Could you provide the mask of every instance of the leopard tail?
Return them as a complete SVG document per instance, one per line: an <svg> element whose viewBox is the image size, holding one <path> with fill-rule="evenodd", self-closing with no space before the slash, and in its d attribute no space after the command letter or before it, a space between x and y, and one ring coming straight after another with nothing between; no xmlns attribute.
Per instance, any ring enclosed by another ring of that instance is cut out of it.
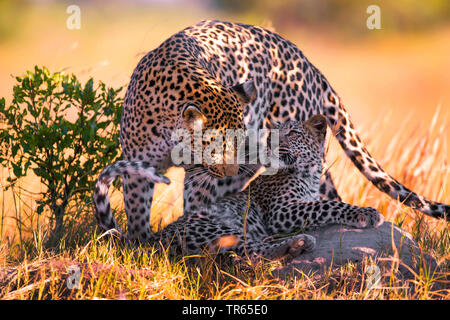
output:
<svg viewBox="0 0 450 320"><path fill-rule="evenodd" d="M417 194L409 189L385 172L370 154L358 135L340 98L331 87L324 77L322 83L323 94L322 99L323 112L333 133L348 156L363 175L377 187L381 191L393 198L412 208L416 209L432 217L450 220L450 205L431 201Z"/></svg>
<svg viewBox="0 0 450 320"><path fill-rule="evenodd" d="M134 161L120 160L106 167L99 176L96 183L93 196L93 200L95 207L95 214L98 224L103 231L108 231L114 228L122 237L122 232L117 222L112 213L110 205L110 201L108 193L110 186L116 177L127 175L137 175L151 182L160 182L168 184L170 182L168 178L162 175L157 175L155 168L151 167L148 162L142 161Z"/></svg>

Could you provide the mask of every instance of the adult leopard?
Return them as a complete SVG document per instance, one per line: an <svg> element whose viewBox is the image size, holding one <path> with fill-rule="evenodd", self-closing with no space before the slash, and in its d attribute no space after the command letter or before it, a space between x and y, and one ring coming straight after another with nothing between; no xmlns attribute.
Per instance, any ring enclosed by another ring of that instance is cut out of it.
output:
<svg viewBox="0 0 450 320"><path fill-rule="evenodd" d="M319 70L310 63L296 45L273 32L260 27L236 23L206 20L187 28L172 36L142 58L133 72L125 97L121 126L121 142L124 159L132 161L146 161L159 172L171 166L171 150L178 143L170 138L176 129L185 129L193 133L194 124L200 124L205 129L213 128L223 132L227 129L266 128L268 121L284 122L290 119L304 121L314 114L323 114L343 149L357 167L377 188L405 204L433 217L449 219L450 206L430 201L408 189L386 173L371 156L357 134L340 98ZM123 182L125 206L128 222L128 235L130 239L148 240L150 235L149 220L154 184L136 176L125 175ZM219 159L215 164L203 164L213 178L204 180L203 184L185 185L184 198L184 208L188 210L194 205L210 202L229 193L237 191L231 182L238 170L235 164L223 165ZM328 171L322 178L320 192L323 198L340 200ZM116 227L110 210L98 213L104 229Z"/></svg>
<svg viewBox="0 0 450 320"><path fill-rule="evenodd" d="M185 211L183 216L156 234L151 235L150 242L161 245L172 252L185 255L200 254L206 249L215 252L233 251L240 256L247 255L250 259L259 258L276 259L295 256L312 249L315 243L315 238L306 234L297 234L303 229L310 227L338 223L360 228L373 228L383 223L384 217L374 208L355 206L337 201L320 199L319 187L327 126L325 116L316 115L304 122L288 121L274 127L280 132L279 151L279 165L276 174L259 176L250 183L250 190L245 190L223 198L213 203L202 205L191 211ZM108 189L114 179L125 174L134 175L153 181L165 178L158 174L145 162L121 160L105 168L98 179L93 199L99 209L108 203ZM250 177L260 168L260 164L244 164L245 172ZM275 241L280 234L292 234Z"/></svg>

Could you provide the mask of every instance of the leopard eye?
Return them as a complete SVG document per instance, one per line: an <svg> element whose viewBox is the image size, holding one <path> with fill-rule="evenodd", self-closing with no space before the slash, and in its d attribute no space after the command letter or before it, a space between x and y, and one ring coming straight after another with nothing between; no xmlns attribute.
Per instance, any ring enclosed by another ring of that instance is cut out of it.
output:
<svg viewBox="0 0 450 320"><path fill-rule="evenodd" d="M206 118L200 109L196 106L192 104L185 106L182 113L184 119L189 126L193 125L197 122L206 123L207 119Z"/></svg>
<svg viewBox="0 0 450 320"><path fill-rule="evenodd" d="M298 133L294 130L290 130L288 134L288 136L292 137L293 136L297 134Z"/></svg>

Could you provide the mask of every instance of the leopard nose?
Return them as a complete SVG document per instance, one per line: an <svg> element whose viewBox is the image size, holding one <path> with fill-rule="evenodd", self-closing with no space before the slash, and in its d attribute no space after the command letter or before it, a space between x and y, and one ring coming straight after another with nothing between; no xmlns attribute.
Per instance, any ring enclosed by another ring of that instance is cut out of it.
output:
<svg viewBox="0 0 450 320"><path fill-rule="evenodd" d="M237 174L239 170L239 165L237 164L225 164L224 167L224 172L226 176L233 176Z"/></svg>

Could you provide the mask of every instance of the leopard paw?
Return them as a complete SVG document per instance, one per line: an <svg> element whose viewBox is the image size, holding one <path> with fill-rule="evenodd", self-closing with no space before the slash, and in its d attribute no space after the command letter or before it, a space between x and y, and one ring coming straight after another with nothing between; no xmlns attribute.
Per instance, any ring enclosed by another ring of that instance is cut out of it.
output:
<svg viewBox="0 0 450 320"><path fill-rule="evenodd" d="M373 208L369 207L363 207L358 209L358 211L356 215L356 225L354 226L361 228L376 228L380 226L384 221L384 217L380 212Z"/></svg>
<svg viewBox="0 0 450 320"><path fill-rule="evenodd" d="M315 246L316 242L316 240L313 236L305 234L301 234L294 237L293 238L291 242L289 247L288 254L289 256L294 257L308 251L312 251Z"/></svg>

